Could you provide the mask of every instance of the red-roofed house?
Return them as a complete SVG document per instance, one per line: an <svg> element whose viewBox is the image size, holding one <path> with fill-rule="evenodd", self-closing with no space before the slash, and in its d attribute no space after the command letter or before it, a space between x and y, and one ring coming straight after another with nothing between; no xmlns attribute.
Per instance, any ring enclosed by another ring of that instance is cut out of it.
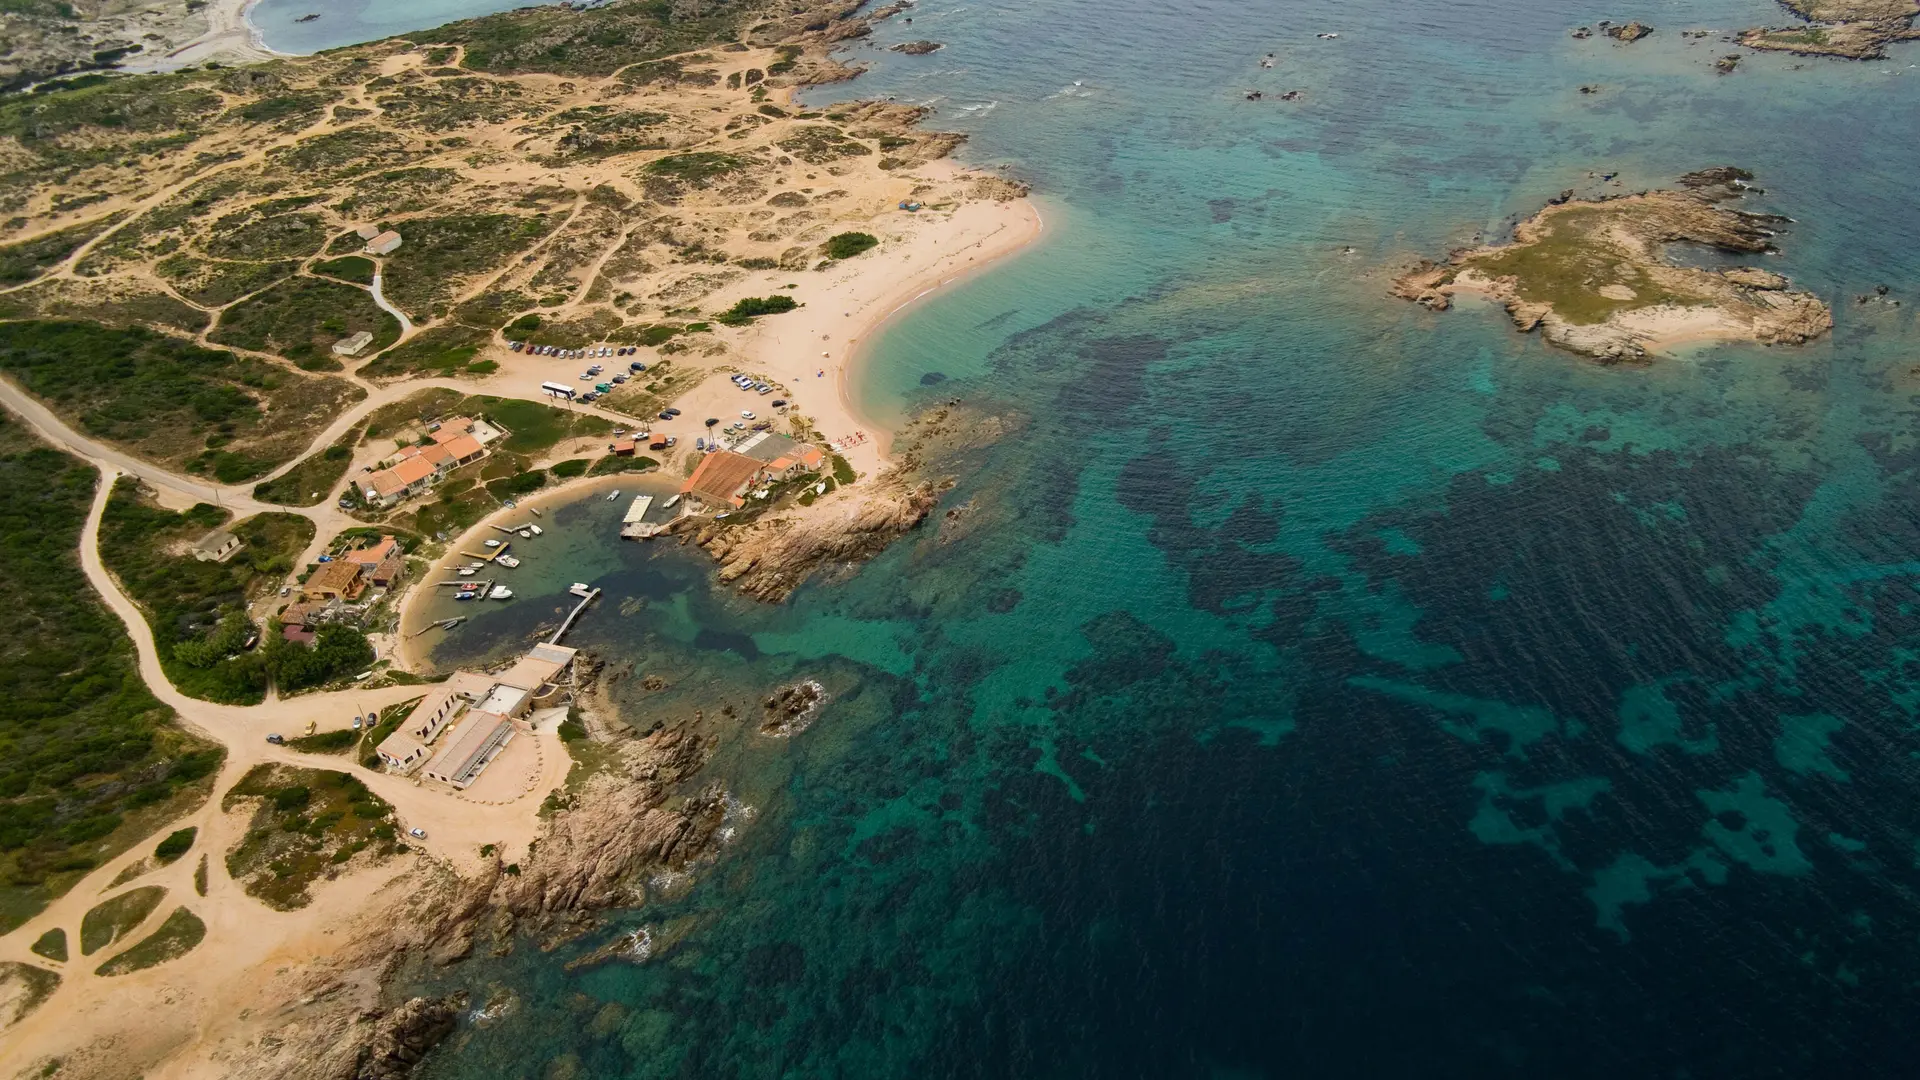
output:
<svg viewBox="0 0 1920 1080"><path fill-rule="evenodd" d="M729 509L744 506L746 492L759 482L765 472L763 463L750 457L730 451L723 450L705 455L681 489L681 494L712 509Z"/></svg>

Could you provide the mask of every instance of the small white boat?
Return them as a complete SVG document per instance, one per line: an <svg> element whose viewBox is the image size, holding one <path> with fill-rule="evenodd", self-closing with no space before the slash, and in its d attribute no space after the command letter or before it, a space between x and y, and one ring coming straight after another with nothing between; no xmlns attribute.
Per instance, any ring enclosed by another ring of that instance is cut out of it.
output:
<svg viewBox="0 0 1920 1080"><path fill-rule="evenodd" d="M516 534L524 539L531 539L534 535L529 529L522 529Z"/></svg>
<svg viewBox="0 0 1920 1080"><path fill-rule="evenodd" d="M460 576L474 576L477 572L476 568L470 567L459 567L456 573Z"/></svg>
<svg viewBox="0 0 1920 1080"><path fill-rule="evenodd" d="M681 494L677 493L667 499L662 505L662 509L669 509L675 506L681 499Z"/></svg>
<svg viewBox="0 0 1920 1080"><path fill-rule="evenodd" d="M537 517L542 515L542 511L537 507L528 507L530 512ZM537 535L540 532L536 526L535 531Z"/></svg>
<svg viewBox="0 0 1920 1080"><path fill-rule="evenodd" d="M487 595L489 599L500 600L510 599L513 595L512 591L508 588L504 586L494 586Z"/></svg>
<svg viewBox="0 0 1920 1080"><path fill-rule="evenodd" d="M568 590L569 593L576 596L585 597L591 594L592 588L589 584L582 582L574 582Z"/></svg>
<svg viewBox="0 0 1920 1080"><path fill-rule="evenodd" d="M620 494L619 489L614 489L608 496L606 501L613 501L617 500Z"/></svg>
<svg viewBox="0 0 1920 1080"><path fill-rule="evenodd" d="M528 525L528 531L534 536L538 536L543 535L543 531L539 525Z"/></svg>
<svg viewBox="0 0 1920 1080"><path fill-rule="evenodd" d="M515 557L508 555L503 555L495 560L496 564L509 568L517 568L520 564L520 560Z"/></svg>
<svg viewBox="0 0 1920 1080"><path fill-rule="evenodd" d="M490 538L483 541L484 546L491 548L495 548L499 547L501 543L499 540Z"/></svg>

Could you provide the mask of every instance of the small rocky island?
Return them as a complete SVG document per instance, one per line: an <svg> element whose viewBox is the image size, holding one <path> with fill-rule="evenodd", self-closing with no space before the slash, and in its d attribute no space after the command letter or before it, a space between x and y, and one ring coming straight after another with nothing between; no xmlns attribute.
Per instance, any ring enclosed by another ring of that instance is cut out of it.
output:
<svg viewBox="0 0 1920 1080"><path fill-rule="evenodd" d="M1920 30L1913 25L1920 12L1920 0L1780 0L1780 4L1809 24L1785 28L1759 27L1740 32L1739 43L1749 48L1865 60L1885 58L1885 47L1892 42L1920 39Z"/></svg>
<svg viewBox="0 0 1920 1080"><path fill-rule="evenodd" d="M1750 173L1726 166L1682 176L1679 188L1583 201L1564 191L1539 213L1517 226L1513 242L1455 252L1445 263L1423 262L1394 282L1393 294L1437 310L1446 310L1457 292L1479 293L1502 302L1520 330L1540 329L1547 341L1574 352L1609 361L1640 359L1680 342L1712 340L1798 345L1831 329L1831 310L1814 294L1793 290L1784 276L1755 266L1716 270L1678 264L1667 257L1668 244L1691 243L1742 256L1773 251L1774 229L1786 219L1731 209L1721 204L1741 197Z"/></svg>
<svg viewBox="0 0 1920 1080"><path fill-rule="evenodd" d="M939 50L944 47L941 43L925 40L919 40L892 45L889 50L910 55L926 55Z"/></svg>

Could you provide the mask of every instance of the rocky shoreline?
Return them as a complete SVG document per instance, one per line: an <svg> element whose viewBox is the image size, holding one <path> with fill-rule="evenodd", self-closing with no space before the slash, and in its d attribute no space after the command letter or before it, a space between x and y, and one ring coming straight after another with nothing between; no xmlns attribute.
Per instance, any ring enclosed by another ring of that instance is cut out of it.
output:
<svg viewBox="0 0 1920 1080"><path fill-rule="evenodd" d="M1565 191L1539 213L1518 225L1512 243L1456 251L1444 262L1424 260L1395 280L1391 293L1436 311L1448 310L1456 293L1478 293L1502 303L1518 330L1540 330L1547 341L1570 351L1605 361L1639 360L1681 341L1748 340L1764 344L1799 344L1831 330L1831 312L1817 296L1792 289L1786 277L1754 266L1712 270L1674 264L1662 252L1669 243L1693 243L1735 255L1771 252L1776 231L1787 219L1721 206L1748 193L1751 173L1725 166L1681 177L1680 188L1578 200Z"/></svg>
<svg viewBox="0 0 1920 1080"><path fill-rule="evenodd" d="M1885 59L1887 46L1898 41L1920 40L1920 30L1913 25L1920 14L1920 3L1915 0L1780 0L1781 5L1803 22L1799 25L1784 27L1756 27L1739 32L1738 43L1756 50L1788 52L1799 55L1865 60Z"/></svg>

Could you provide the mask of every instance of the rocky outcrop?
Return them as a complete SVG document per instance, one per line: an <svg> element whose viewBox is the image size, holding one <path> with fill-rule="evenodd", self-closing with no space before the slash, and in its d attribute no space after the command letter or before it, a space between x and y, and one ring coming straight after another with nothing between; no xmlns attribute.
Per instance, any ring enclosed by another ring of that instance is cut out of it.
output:
<svg viewBox="0 0 1920 1080"><path fill-rule="evenodd" d="M455 1030L459 1002L456 998L434 999L415 997L380 1017L353 1073L354 1080L396 1080L408 1076L429 1051Z"/></svg>
<svg viewBox="0 0 1920 1080"><path fill-rule="evenodd" d="M1740 32L1738 42L1751 49L1865 60L1885 58L1887 45L1900 41L1920 39L1920 31L1914 28L1915 17L1920 16L1920 0L1781 0L1782 6L1804 21L1801 25L1784 27L1756 27Z"/></svg>
<svg viewBox="0 0 1920 1080"><path fill-rule="evenodd" d="M1622 44L1630 44L1643 38L1653 33L1653 28L1637 21L1633 21L1623 25L1603 25L1604 32Z"/></svg>
<svg viewBox="0 0 1920 1080"><path fill-rule="evenodd" d="M927 55L944 48L944 44L927 40L919 40L892 45L889 50L910 55Z"/></svg>
<svg viewBox="0 0 1920 1080"><path fill-rule="evenodd" d="M829 564L856 564L874 556L926 519L937 504L938 494L933 482L908 480L898 472L885 474L866 488L846 488L810 507L773 513L750 524L731 528L706 527L696 539L720 565L719 580L735 585L743 594L768 602L780 602L813 574Z"/></svg>
<svg viewBox="0 0 1920 1080"><path fill-rule="evenodd" d="M1391 294L1444 312L1459 292L1476 292L1501 302L1520 331L1539 330L1551 344L1605 361L1639 359L1681 342L1710 340L1797 345L1831 330L1831 312L1817 296L1794 290L1785 276L1755 266L1713 270L1675 264L1665 256L1667 245L1690 242L1734 254L1768 253L1785 218L1736 210L1722 204L1756 191L1746 170L1722 166L1687 174L1678 189L1586 200L1558 196L1538 214L1517 226L1512 243L1454 252L1444 264L1425 260L1395 279Z"/></svg>

